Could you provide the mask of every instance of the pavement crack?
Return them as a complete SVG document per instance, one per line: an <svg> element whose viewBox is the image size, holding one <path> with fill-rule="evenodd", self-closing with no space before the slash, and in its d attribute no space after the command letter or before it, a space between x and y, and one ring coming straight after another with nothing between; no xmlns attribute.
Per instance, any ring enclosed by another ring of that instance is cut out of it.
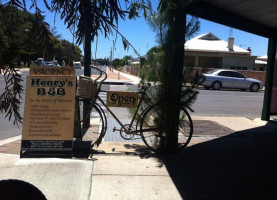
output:
<svg viewBox="0 0 277 200"><path fill-rule="evenodd" d="M95 162L93 162L92 167L92 169L90 175L90 180L89 191L88 200L90 199L92 191L92 186L93 176L94 174L93 173Z"/></svg>

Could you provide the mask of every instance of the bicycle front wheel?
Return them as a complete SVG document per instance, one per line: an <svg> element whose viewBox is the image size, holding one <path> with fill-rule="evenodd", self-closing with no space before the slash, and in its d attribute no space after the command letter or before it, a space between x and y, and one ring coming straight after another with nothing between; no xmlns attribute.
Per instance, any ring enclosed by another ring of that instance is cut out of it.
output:
<svg viewBox="0 0 277 200"><path fill-rule="evenodd" d="M87 100L83 99L85 100L79 100L80 116L80 121L82 124L82 135L86 134L86 139L90 141L92 146L95 144L99 145L101 142L105 134L107 126L107 122L105 114L102 108L96 103L92 104L93 103L89 102L89 107L87 108L86 109L84 105ZM88 126L82 122L89 120L89 126Z"/></svg>
<svg viewBox="0 0 277 200"><path fill-rule="evenodd" d="M155 152L160 153L175 153L181 150L186 147L189 143L192 137L193 131L193 124L190 116L188 112L181 106L177 104L167 103L158 103L148 108L143 115L141 120L140 127L141 135L142 139L148 148Z"/></svg>

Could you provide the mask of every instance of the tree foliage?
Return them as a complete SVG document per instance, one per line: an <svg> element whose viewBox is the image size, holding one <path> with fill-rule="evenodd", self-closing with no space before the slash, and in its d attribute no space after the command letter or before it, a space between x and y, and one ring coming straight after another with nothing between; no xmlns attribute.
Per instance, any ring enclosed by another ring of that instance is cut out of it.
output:
<svg viewBox="0 0 277 200"><path fill-rule="evenodd" d="M82 52L80 48L72 43L66 40L61 40L59 44L59 49L56 55L56 60L60 63L66 62L64 63L67 65L73 66L72 65L73 61L80 61L81 59L81 52Z"/></svg>
<svg viewBox="0 0 277 200"><path fill-rule="evenodd" d="M113 67L118 68L120 67L121 61L119 58L117 58L113 60L112 63Z"/></svg>
<svg viewBox="0 0 277 200"><path fill-rule="evenodd" d="M144 80L150 81L153 82L153 81L155 82L159 81L159 64L158 60L160 51L160 47L158 46L154 46L156 47L153 47L147 52L146 57L146 61L142 68L141 74L141 78Z"/></svg>
<svg viewBox="0 0 277 200"><path fill-rule="evenodd" d="M124 56L122 60L121 58L120 66L123 66L128 65L128 61L129 63L132 59L132 56L131 55L127 56L129 55L125 56Z"/></svg>
<svg viewBox="0 0 277 200"><path fill-rule="evenodd" d="M86 32L90 32L91 40L94 41L95 36L99 35L99 32L103 33L105 37L112 33L112 28L115 28L118 23L119 17L124 19L127 12L121 7L120 3L116 0L107 0L99 1L95 0L91 1L87 0L78 1L56 0L52 0L52 5L51 10L61 14L61 18L66 22L67 28L72 28L77 27L76 34L77 44L81 44L84 40Z"/></svg>
<svg viewBox="0 0 277 200"><path fill-rule="evenodd" d="M131 55L127 56L129 55L125 56L121 59L117 58L112 61L112 63L113 67L118 68L122 67L129 64L132 59L133 59Z"/></svg>
<svg viewBox="0 0 277 200"><path fill-rule="evenodd" d="M5 89L0 97L0 112L5 113L10 121L14 114L14 123L22 122L22 118L19 113L19 109L21 98L22 89L21 80L22 82L21 76L15 68L20 66L22 61L30 67L31 61L39 57L43 57L47 60L54 60L56 57L61 64L64 59L71 66L74 59L79 60L81 59L81 51L79 47L75 46L67 41L62 42L58 39L58 35L54 35L55 31L51 30L49 24L45 23L43 15L31 14L25 10L21 10L16 7L5 5L7 6L0 5L0 71L3 71L5 80ZM70 45L62 45L65 43ZM72 53L66 53L70 51Z"/></svg>
<svg viewBox="0 0 277 200"><path fill-rule="evenodd" d="M26 12L11 6L4 6L0 5L0 40L3 45L0 45L0 69L4 71L5 85L5 91L1 94L0 99L0 109L1 113L6 113L6 117L8 117L10 121L13 114L14 116L14 124L22 121L22 118L19 113L19 109L21 97L22 90L21 80L22 82L21 76L15 68L16 63L15 62L24 59L25 61L30 58L34 51L31 47L30 37L32 38L31 34L35 34L34 30L38 31L42 28L43 24L33 23L37 20L34 16ZM37 29L33 28L37 25ZM38 33L37 35L39 39L40 38Z"/></svg>
<svg viewBox="0 0 277 200"><path fill-rule="evenodd" d="M94 61L96 61L96 65L107 65L107 67L110 63L110 62L109 58L99 58Z"/></svg>
<svg viewBox="0 0 277 200"><path fill-rule="evenodd" d="M55 29L51 29L51 27L44 21L44 17L40 15L30 13L24 10L21 10L15 7L5 6L0 6L0 43L1 41L0 50L0 67L9 66L11 61L15 64L23 61L25 66L26 62L30 66L31 59L32 61L39 57L43 57L46 60L57 60L60 64L64 59L67 64L72 65L72 60L80 60L82 51L79 47L65 40L61 40Z"/></svg>

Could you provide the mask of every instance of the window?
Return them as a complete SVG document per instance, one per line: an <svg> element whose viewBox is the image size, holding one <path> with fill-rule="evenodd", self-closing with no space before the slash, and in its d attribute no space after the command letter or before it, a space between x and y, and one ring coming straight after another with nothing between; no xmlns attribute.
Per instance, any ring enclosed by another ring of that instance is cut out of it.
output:
<svg viewBox="0 0 277 200"><path fill-rule="evenodd" d="M245 78L244 75L241 74L236 72L231 72L231 76L237 78Z"/></svg>
<svg viewBox="0 0 277 200"><path fill-rule="evenodd" d="M231 75L230 71L222 71L217 74L220 76L231 77Z"/></svg>
<svg viewBox="0 0 277 200"><path fill-rule="evenodd" d="M218 70L211 70L213 71L205 72L208 74L212 74Z"/></svg>

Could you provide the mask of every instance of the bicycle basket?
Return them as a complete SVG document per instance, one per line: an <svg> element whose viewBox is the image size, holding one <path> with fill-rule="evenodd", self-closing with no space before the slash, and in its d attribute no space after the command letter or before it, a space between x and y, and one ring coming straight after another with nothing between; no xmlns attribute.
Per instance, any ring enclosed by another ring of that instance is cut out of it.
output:
<svg viewBox="0 0 277 200"><path fill-rule="evenodd" d="M77 86L76 96L80 97L85 98L91 99L95 97L97 91L98 85L99 84L95 82L89 77L83 76L79 76L79 78Z"/></svg>

